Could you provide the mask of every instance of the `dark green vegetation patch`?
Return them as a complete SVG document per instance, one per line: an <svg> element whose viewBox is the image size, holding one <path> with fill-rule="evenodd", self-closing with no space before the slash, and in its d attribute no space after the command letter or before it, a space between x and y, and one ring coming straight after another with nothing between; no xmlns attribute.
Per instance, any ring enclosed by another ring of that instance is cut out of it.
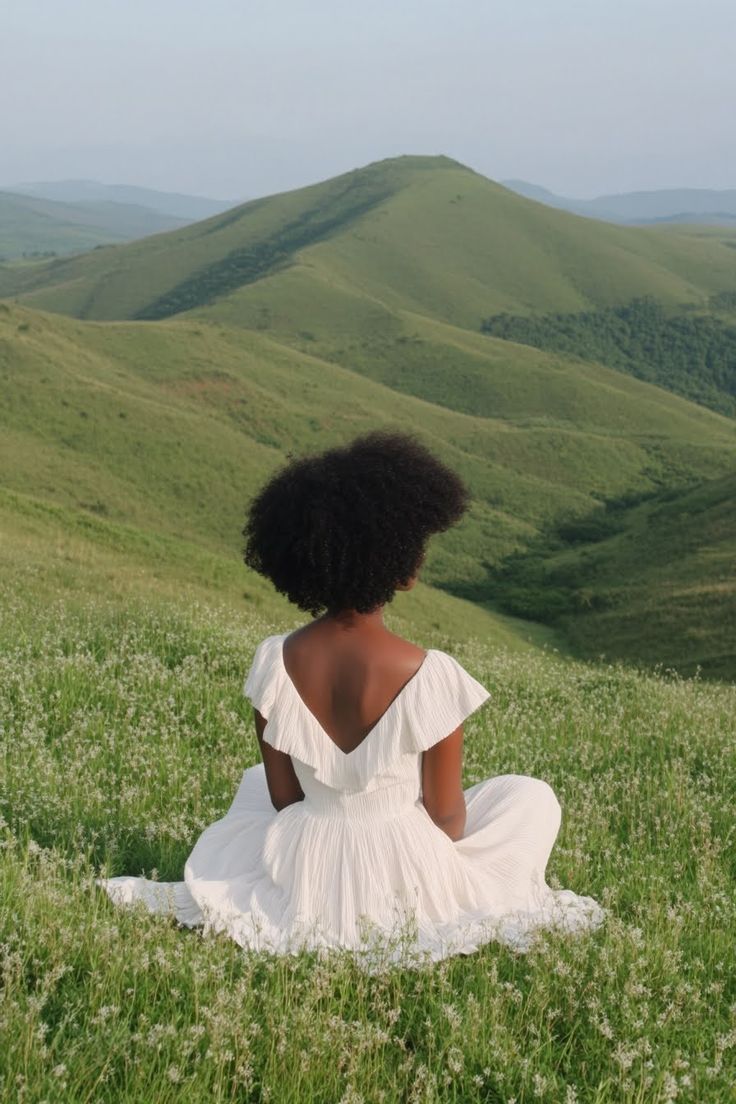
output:
<svg viewBox="0 0 736 1104"><path fill-rule="evenodd" d="M393 190L382 175L356 172L340 179L342 185L337 193L330 193L326 202L318 202L268 236L253 241L243 248L234 250L218 261L195 273L136 314L136 318L142 320L156 320L212 303L216 299L286 266L297 251L328 237L366 213L388 198ZM243 217L243 212L237 209L222 216L211 232L219 230L229 222ZM261 201L254 201L254 211L261 207Z"/></svg>
<svg viewBox="0 0 736 1104"><path fill-rule="evenodd" d="M486 318L480 326L483 332L496 337L546 350L593 360L665 388L728 416L736 417L736 328L716 318L692 313L675 313L649 297L639 297L625 305L575 313L556 313L528 316L501 313ZM730 295L723 295L723 305L730 301Z"/></svg>

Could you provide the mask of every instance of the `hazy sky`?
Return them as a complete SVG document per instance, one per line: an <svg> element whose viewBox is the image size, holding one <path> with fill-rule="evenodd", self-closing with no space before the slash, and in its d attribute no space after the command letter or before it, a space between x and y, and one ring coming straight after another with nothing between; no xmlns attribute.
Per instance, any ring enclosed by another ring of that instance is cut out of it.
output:
<svg viewBox="0 0 736 1104"><path fill-rule="evenodd" d="M80 177L239 199L299 186L399 153L446 153L494 179L523 178L567 195L590 196L603 192L667 186L736 187L736 113L736 0L392 0L92 0L0 0L0 53L5 107L0 116L0 184Z"/></svg>

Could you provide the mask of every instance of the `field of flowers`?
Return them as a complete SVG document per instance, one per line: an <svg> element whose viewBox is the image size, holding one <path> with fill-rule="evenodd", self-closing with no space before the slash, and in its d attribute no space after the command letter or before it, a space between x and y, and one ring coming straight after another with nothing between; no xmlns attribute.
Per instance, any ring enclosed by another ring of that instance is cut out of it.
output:
<svg viewBox="0 0 736 1104"><path fill-rule="evenodd" d="M510 771L550 781L563 806L562 828L548 867L548 882L596 897L609 911L604 927L581 938L546 932L525 955L491 944L478 953L421 969L365 975L346 956L277 958L247 953L221 935L204 936L138 909L116 909L94 882L95 876L127 873L177 880L198 833L227 810L242 771L259 757L249 704L242 696L242 681L259 639L289 626L241 621L223 608L149 603L69 605L60 600L35 607L7 588L0 634L0 843L1 911L0 1100L42 1104L216 1104L224 1101L339 1104L411 1102L650 1104L733 1101L736 1078L736 884L736 687L610 664L578 664L549 651L526 655L436 637L420 643L449 650L492 691L492 698L466 727L466 783Z"/></svg>

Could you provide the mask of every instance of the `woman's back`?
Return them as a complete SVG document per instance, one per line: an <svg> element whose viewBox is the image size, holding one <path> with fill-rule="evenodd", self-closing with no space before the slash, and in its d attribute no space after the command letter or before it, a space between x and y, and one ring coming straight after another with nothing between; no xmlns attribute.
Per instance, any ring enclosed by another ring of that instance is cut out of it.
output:
<svg viewBox="0 0 736 1104"><path fill-rule="evenodd" d="M363 627L359 630L333 623L316 621L284 636L282 643L282 663L286 675L305 706L318 722L323 732L344 752L350 753L365 739L410 680L417 675L427 655L426 651L386 630L383 626Z"/></svg>
<svg viewBox="0 0 736 1104"><path fill-rule="evenodd" d="M258 646L243 689L264 722L260 729L263 750L273 749L287 757L296 772L308 806L310 797L303 785L313 777L335 789L354 792L379 787L386 771L388 784L395 782L397 769L410 774L414 801L420 797L421 781L419 756L452 732L489 697L488 691L449 654L434 648L421 653L421 662L404 682L352 747L341 746L301 696L284 662L289 633L269 635ZM373 654L364 666L352 668L360 677L367 669L374 677L379 669L373 666ZM317 685L316 675L311 673L311 686ZM352 709L356 711L356 695L352 695Z"/></svg>

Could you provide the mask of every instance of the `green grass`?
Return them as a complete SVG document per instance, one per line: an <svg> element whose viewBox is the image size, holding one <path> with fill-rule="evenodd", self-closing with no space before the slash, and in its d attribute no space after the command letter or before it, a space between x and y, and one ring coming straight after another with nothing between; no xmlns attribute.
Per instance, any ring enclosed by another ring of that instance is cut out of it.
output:
<svg viewBox="0 0 736 1104"><path fill-rule="evenodd" d="M44 573L24 560L3 573L0 679L3 772L0 779L3 979L0 1070L2 1099L104 1104L242 1101L302 1102L530 1102L538 1099L581 1104L664 1104L674 1098L720 1104L733 1099L734 1001L733 801L736 794L736 689L608 664L582 664L548 652L513 653L471 635L452 641L428 628L414 635L425 645L449 648L492 692L491 700L467 725L465 784L508 771L546 778L560 797L564 821L546 873L551 884L595 896L609 910L605 927L581 938L544 934L526 956L497 945L423 969L364 976L346 956L277 958L245 953L222 935L202 936L139 910L116 909L93 881L98 874L135 873L176 880L200 831L226 811L243 770L257 759L257 745L242 682L257 641L275 628L272 620L216 602L165 598L160 594L75 600L66 592L37 602L29 576Z"/></svg>
<svg viewBox="0 0 736 1104"><path fill-rule="evenodd" d="M556 571L573 588L574 597L560 618L552 620L569 643L582 654L604 653L609 658L644 661L655 653L664 665L675 664L682 673L692 675L699 669L705 676L736 682L732 643L736 637L736 580L733 569L736 528L736 475L730 474L668 499L642 503L624 514L621 531L600 542L553 555L545 560L544 573L549 581Z"/></svg>
<svg viewBox="0 0 736 1104"><path fill-rule="evenodd" d="M489 572L515 553L533 552L538 540L562 515L587 516L608 499L690 486L695 481L718 479L733 469L736 456L736 428L733 421L609 368L578 363L412 316L412 339L384 347L381 372L357 362L358 371L273 340L270 335L191 319L153 323L88 323L0 303L0 370L5 400L0 416L0 457L5 491L67 509L69 518L111 523L110 533L135 532L152 547L165 538L169 548L187 548L197 571L206 555L219 562L238 560L246 505L255 490L290 450L311 451L377 426L410 427L468 481L474 501L465 520L433 543L423 576L427 583L473 600L492 613L501 610ZM683 639L680 657L667 652L672 662L698 663L713 651L710 620L691 609L693 624L704 636ZM654 663L661 658L656 638L640 634L651 650L633 648L635 654ZM629 560L620 586L639 586L637 561ZM681 624L663 613L663 636ZM637 640L636 620L629 619L629 639ZM724 554L734 538L723 535Z"/></svg>

